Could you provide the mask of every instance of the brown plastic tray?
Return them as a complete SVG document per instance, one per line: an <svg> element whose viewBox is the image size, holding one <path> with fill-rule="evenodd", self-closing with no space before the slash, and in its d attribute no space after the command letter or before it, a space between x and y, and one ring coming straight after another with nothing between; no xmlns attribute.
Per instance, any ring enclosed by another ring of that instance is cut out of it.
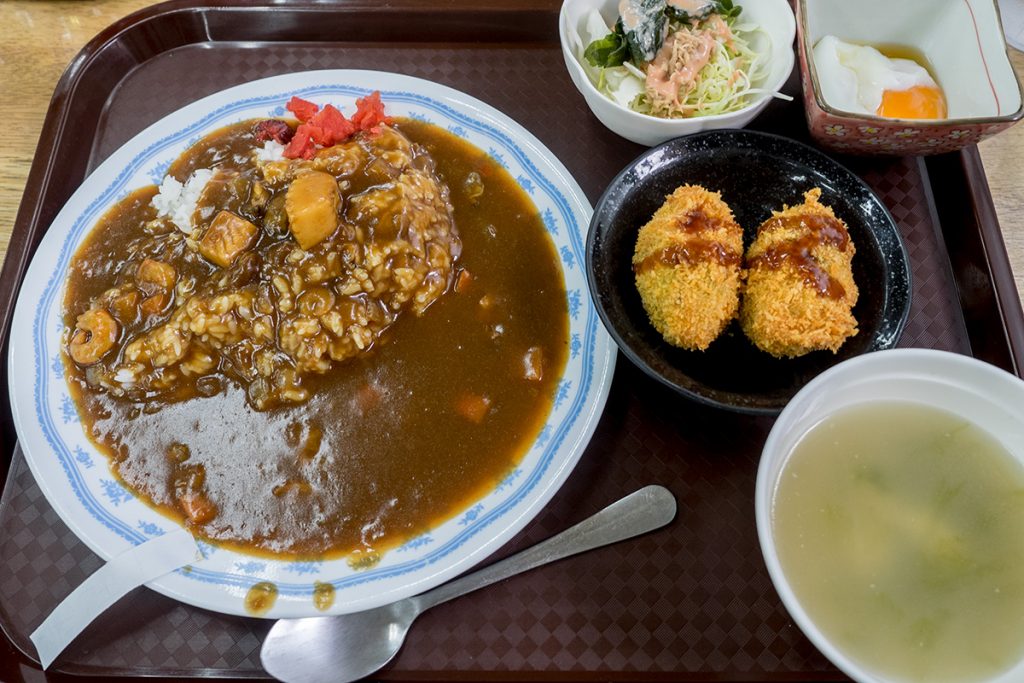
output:
<svg viewBox="0 0 1024 683"><path fill-rule="evenodd" d="M378 677L389 680L595 680L788 681L845 680L801 634L783 608L763 565L753 518L754 479L760 449L773 421L705 409L672 393L620 358L607 407L593 441L561 492L527 529L500 551L501 556L545 538L642 485L659 482L675 492L680 515L669 527L639 539L569 559L436 608L422 617L396 661ZM150 7L108 28L86 47L61 78L49 109L0 280L0 333L5 344L16 291L36 245L53 217L90 169L145 126L189 101L237 83L286 72L325 68L371 68L410 74L458 88L506 112L540 138L568 167L593 202L617 171L643 150L607 131L589 112L566 74L557 42L557 0L354 1L336 4L228 2L212 8L187 0ZM0 399L0 466L7 473L0 512L0 681L108 679L112 677L263 677L257 653L269 623L205 612L140 588L107 612L70 646L45 677L38 671L27 636L63 597L101 564L58 520L32 479L15 440L6 392ZM1024 353L1024 319L978 155L973 149L924 161L911 158L839 159L866 180L892 211L909 249L914 285L911 315L901 345L946 349L976 356L1017 373ZM802 139L806 134L798 97L794 104L774 103L752 126Z"/></svg>

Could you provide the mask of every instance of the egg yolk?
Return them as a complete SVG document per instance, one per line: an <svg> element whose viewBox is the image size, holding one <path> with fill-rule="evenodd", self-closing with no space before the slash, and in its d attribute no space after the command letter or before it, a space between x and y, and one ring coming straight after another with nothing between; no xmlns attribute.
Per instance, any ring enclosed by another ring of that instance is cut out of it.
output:
<svg viewBox="0 0 1024 683"><path fill-rule="evenodd" d="M945 118L947 114L946 103L942 92L937 88L929 86L916 86L900 91L884 90L881 103L875 114L891 118L916 119L938 119Z"/></svg>

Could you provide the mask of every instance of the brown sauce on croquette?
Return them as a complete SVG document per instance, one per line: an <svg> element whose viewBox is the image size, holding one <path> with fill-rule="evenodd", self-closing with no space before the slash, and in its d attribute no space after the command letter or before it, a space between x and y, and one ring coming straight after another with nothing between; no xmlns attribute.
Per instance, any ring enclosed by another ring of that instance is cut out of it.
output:
<svg viewBox="0 0 1024 683"><path fill-rule="evenodd" d="M844 225L838 219L831 216L812 214L777 216L769 220L760 228L760 232L769 232L779 229L794 229L803 228L822 245L834 246L841 251L846 251L850 241L849 235Z"/></svg>
<svg viewBox="0 0 1024 683"><path fill-rule="evenodd" d="M823 246L831 246L845 252L850 242L846 229L838 219L829 216L815 215L796 216L782 216L771 219L762 226L761 231L772 231L780 229L802 230L802 236L768 248L761 254L749 260L748 265L752 268L760 266L776 270L789 263L799 274L804 284L813 287L821 296L840 300L845 294L845 288L822 267L813 253L814 249Z"/></svg>
<svg viewBox="0 0 1024 683"><path fill-rule="evenodd" d="M689 211L685 216L677 217L675 225L683 232L691 234L697 234L706 233L720 229L723 226L721 221L711 217L699 209Z"/></svg>
<svg viewBox="0 0 1024 683"><path fill-rule="evenodd" d="M634 272L640 274L649 271L659 265L674 267L684 263L692 265L708 262L717 262L724 266L737 266L741 261L741 255L729 251L725 246L717 242L696 238L688 241L684 244L675 244L652 253L634 266Z"/></svg>

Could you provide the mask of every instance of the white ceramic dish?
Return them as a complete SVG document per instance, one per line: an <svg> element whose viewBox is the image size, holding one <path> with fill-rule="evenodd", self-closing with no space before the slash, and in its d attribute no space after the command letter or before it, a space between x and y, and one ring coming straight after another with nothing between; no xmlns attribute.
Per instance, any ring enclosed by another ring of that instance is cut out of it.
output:
<svg viewBox="0 0 1024 683"><path fill-rule="evenodd" d="M713 129L744 127L766 107L771 98L770 92L754 96L745 108L728 114L682 119L664 119L636 112L613 101L600 92L589 79L580 61L584 47L580 38L580 28L590 10L597 8L609 26L613 25L618 14L618 0L565 0L560 11L559 28L562 52L570 77L594 114L606 127L623 137L637 143L652 146L680 136ZM735 3L742 7L742 20L762 26L770 41L761 35L752 46L760 52L769 52L770 70L763 82L756 85L769 91L778 91L790 75L795 59L792 47L796 29L794 16L788 0L743 0Z"/></svg>
<svg viewBox="0 0 1024 683"><path fill-rule="evenodd" d="M807 121L811 134L820 145L844 153L887 154L933 154L951 151L977 143L1008 128L1024 117L1023 92L1008 56L995 0L864 0L855 3L844 0L799 0L797 7L799 57ZM843 111L831 105L823 96L812 48L826 35L834 35L850 43L908 47L924 56L948 103L947 119L896 119Z"/></svg>
<svg viewBox="0 0 1024 683"><path fill-rule="evenodd" d="M931 406L960 415L994 436L1018 459L1024 464L1024 381L987 363L959 354L923 349L898 349L867 354L844 362L824 372L805 386L784 409L772 429L764 447L756 481L755 510L759 541L772 580L790 615L815 646L841 670L859 683L889 683L845 655L818 629L796 597L783 571L775 546L772 522L772 502L783 467L798 441L813 427L829 415L851 406L879 400L911 402ZM1024 680L1023 660L1009 670L985 683L1010 683Z"/></svg>
<svg viewBox="0 0 1024 683"><path fill-rule="evenodd" d="M864 0L854 4L846 0L816 0L808 4L806 0L806 36L810 45L815 45L825 35L834 35L856 44L898 45L914 48L926 57L947 97L948 119L990 118L1012 113L1021 107L1021 92L1007 55L996 6L992 0L901 0L895 3L888 0Z"/></svg>
<svg viewBox="0 0 1024 683"><path fill-rule="evenodd" d="M592 208L567 170L534 136L497 110L461 92L420 79L382 72L333 70L290 74L247 83L206 97L165 117L129 141L96 169L70 199L47 232L26 275L13 319L9 360L10 400L19 439L39 486L64 522L95 552L106 560L160 533L175 523L142 503L116 481L105 459L85 436L63 376L61 343L64 282L69 260L101 215L129 191L159 181L171 161L204 134L242 119L285 115L284 105L293 94L323 104L330 102L351 113L355 99L379 89L390 115L410 117L441 125L487 152L506 167L533 199L561 256L570 316L570 354L548 421L518 467L497 488L442 525L388 553L374 569L355 571L343 559L323 562L275 561L202 544L205 560L153 582L150 587L173 598L219 612L244 614L243 598L250 587L260 581L273 581L280 593L267 618L320 615L312 604L314 581L332 583L337 595L330 613L356 612L416 594L457 575L488 556L527 524L558 490L584 450L602 412L612 377L615 350L591 302L584 274L584 239Z"/></svg>

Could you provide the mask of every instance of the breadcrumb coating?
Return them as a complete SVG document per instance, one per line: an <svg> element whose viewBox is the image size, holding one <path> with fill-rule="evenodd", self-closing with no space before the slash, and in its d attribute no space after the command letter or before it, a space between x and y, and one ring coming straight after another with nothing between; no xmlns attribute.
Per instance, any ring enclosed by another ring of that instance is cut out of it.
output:
<svg viewBox="0 0 1024 683"><path fill-rule="evenodd" d="M668 343L684 349L705 350L738 314L742 273L743 233L720 194L696 185L685 185L676 189L639 232L633 259L636 286L650 321Z"/></svg>
<svg viewBox="0 0 1024 683"><path fill-rule="evenodd" d="M758 348L777 357L797 357L816 350L829 350L834 353L859 330L852 310L858 298L858 290L853 278L852 263L855 249L844 223L837 218L830 207L819 202L821 189L815 188L804 194L804 203L782 209L762 224L746 255L747 277L740 317L742 330Z"/></svg>

